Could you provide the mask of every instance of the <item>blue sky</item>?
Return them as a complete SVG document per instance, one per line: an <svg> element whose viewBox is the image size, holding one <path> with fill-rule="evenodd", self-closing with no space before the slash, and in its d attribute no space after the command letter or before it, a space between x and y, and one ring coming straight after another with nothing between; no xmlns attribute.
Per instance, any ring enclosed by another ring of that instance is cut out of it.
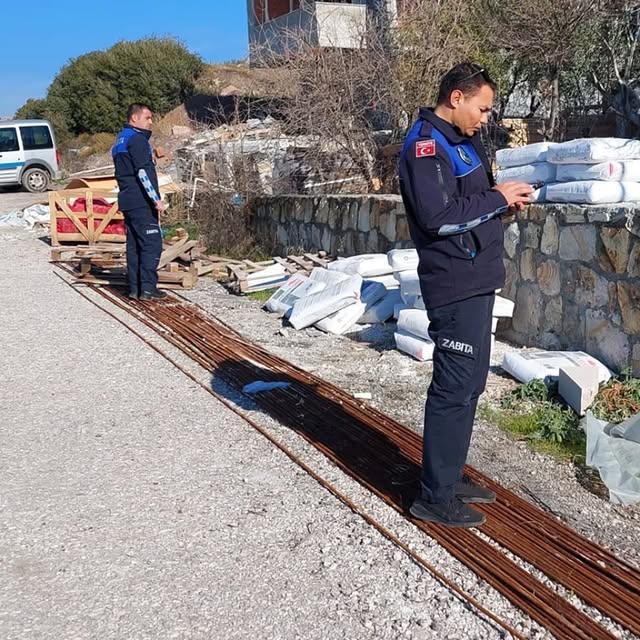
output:
<svg viewBox="0 0 640 640"><path fill-rule="evenodd" d="M196 0L136 2L117 0L95 0L90 2L75 0L35 0L27 5L17 2L4 2L1 10L3 27L0 36L0 115L11 115L30 97L44 97L48 86L59 69L70 59L94 50L107 48L119 40L131 40L151 36L173 36L178 38L192 51L201 55L206 62L217 62L246 57L247 47L246 0Z"/></svg>

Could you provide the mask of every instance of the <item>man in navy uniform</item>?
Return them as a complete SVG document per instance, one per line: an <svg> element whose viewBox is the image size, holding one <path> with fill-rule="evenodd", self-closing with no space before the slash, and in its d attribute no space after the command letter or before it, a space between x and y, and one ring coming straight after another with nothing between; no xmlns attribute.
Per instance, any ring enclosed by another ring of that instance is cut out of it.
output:
<svg viewBox="0 0 640 640"><path fill-rule="evenodd" d="M479 133L491 113L496 86L482 67L464 62L443 75L435 109L421 108L417 121L408 133L399 162L400 186L412 237L418 252L420 284L430 322L429 333L435 343L432 381L428 391L425 413L421 491L409 510L415 518L454 527L474 527L484 523L484 515L471 507L468 503L493 502L496 495L463 475L479 396L484 390L489 367L492 313L496 290L504 285L502 213L522 208L530 198L533 188L522 181L495 185Z"/></svg>
<svg viewBox="0 0 640 640"><path fill-rule="evenodd" d="M165 298L167 294L157 289L158 276L157 267L162 251L162 236L159 221L159 214L166 208L159 194L159 187L150 140L153 122L153 115L150 108L143 104L131 104L127 112L127 123L117 137L112 150L116 178L119 186L118 205L124 216L127 232L127 273L130 298L145 300Z"/></svg>

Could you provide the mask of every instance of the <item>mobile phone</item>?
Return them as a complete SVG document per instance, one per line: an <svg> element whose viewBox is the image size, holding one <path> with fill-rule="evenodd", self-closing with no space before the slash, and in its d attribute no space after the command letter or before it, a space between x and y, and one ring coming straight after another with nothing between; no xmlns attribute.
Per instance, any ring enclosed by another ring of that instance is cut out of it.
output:
<svg viewBox="0 0 640 640"><path fill-rule="evenodd" d="M531 187L535 190L537 190L543 187L544 186L544 182L542 181L538 181L536 182L531 184Z"/></svg>

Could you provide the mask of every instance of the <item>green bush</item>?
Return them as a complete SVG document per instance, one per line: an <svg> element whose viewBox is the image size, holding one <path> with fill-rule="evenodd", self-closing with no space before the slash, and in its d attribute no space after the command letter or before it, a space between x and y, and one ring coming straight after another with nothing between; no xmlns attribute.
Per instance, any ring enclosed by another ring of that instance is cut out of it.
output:
<svg viewBox="0 0 640 640"><path fill-rule="evenodd" d="M171 38L150 38L136 41L118 43L106 51L95 51L76 58L63 67L53 81L44 100L30 100L17 112L22 117L49 117L60 137L69 132L76 135L83 133L117 132L124 122L127 106L134 102L148 103L157 115L161 116L177 106L193 93L194 83L205 67L200 57L189 52L182 44Z"/></svg>

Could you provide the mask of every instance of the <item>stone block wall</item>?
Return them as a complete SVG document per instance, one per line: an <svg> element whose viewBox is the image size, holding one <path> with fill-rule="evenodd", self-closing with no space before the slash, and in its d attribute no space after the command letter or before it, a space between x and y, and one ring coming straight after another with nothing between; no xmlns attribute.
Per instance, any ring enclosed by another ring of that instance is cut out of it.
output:
<svg viewBox="0 0 640 640"><path fill-rule="evenodd" d="M640 211L628 206L588 206L547 204L531 206L513 222L505 227L505 265L508 277L502 294L516 302L513 320L501 327L503 335L518 344L554 349L570 349L585 350L617 371L631 367L636 375L640 373Z"/></svg>
<svg viewBox="0 0 640 640"><path fill-rule="evenodd" d="M544 348L585 350L618 371L631 367L636 375L640 375L640 209L619 205L606 207L549 204L530 206L512 222L505 224L505 263L507 278L502 295L515 301L514 319L499 326L500 334L517 344ZM262 243L280 254L322 250L341 256L388 251L412 246L405 212L399 196L284 196L259 199L254 206L253 226Z"/></svg>
<svg viewBox="0 0 640 640"><path fill-rule="evenodd" d="M405 211L400 197L395 195L369 196L283 196L257 199L253 213L253 227L262 244L271 248L280 255L299 252L324 250L333 255L347 256L365 253L387 252L393 248L412 247Z"/></svg>

